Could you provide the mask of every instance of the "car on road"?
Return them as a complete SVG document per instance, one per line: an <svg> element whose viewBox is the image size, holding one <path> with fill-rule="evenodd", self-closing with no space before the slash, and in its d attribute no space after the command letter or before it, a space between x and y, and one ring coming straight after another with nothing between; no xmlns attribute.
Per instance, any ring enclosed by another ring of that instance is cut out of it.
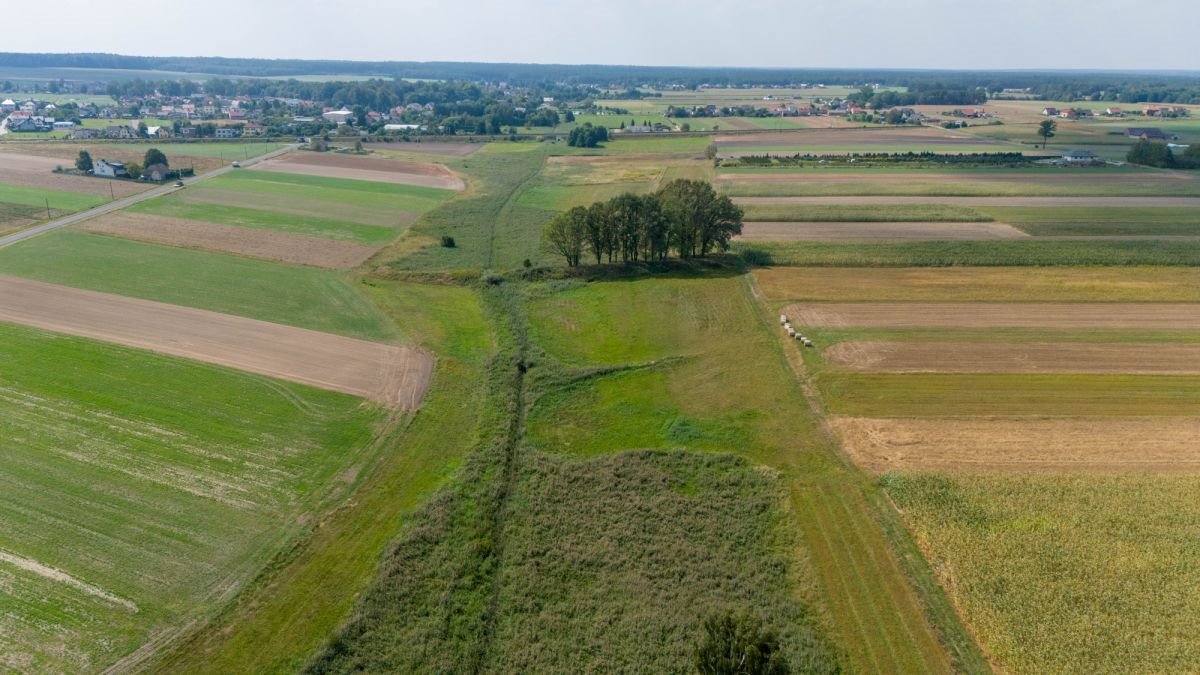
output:
<svg viewBox="0 0 1200 675"><path fill-rule="evenodd" d="M174 187L181 188L179 187L184 187L184 184L182 180L178 180L174 182Z"/></svg>
<svg viewBox="0 0 1200 675"><path fill-rule="evenodd" d="M236 161L235 161L232 163L232 167L235 168L241 168L241 166L240 162Z"/></svg>

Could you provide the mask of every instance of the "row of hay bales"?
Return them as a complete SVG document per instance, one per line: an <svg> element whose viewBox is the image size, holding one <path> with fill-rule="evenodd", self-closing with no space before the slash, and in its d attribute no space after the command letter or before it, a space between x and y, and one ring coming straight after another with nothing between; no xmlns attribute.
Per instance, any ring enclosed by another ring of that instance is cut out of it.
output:
<svg viewBox="0 0 1200 675"><path fill-rule="evenodd" d="M804 347L811 348L814 346L813 342L807 337L798 332L791 324L786 314L780 314L780 323L788 335L792 338L800 342Z"/></svg>

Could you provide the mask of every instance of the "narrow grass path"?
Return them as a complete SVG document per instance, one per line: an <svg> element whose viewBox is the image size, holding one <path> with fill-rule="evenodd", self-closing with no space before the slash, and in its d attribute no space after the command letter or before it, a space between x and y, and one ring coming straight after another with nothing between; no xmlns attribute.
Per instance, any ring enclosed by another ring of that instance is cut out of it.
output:
<svg viewBox="0 0 1200 675"><path fill-rule="evenodd" d="M897 517L893 510L885 513L880 492L862 473L841 458L834 435L822 424L826 452L809 454L804 464L791 471L792 501L825 595L839 642L847 650L854 671L876 673L991 672L989 667L934 580L923 558L908 555L912 544L905 530L879 522ZM792 342L779 339L780 356L793 372L815 417L824 420L824 403L806 375L801 355ZM745 277L745 295L767 330L778 331L770 319L774 315L757 290L753 277Z"/></svg>

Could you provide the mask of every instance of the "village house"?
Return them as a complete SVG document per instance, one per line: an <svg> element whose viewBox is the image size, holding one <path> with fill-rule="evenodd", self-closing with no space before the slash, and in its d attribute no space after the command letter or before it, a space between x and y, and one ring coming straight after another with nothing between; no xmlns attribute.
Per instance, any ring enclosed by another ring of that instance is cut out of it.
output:
<svg viewBox="0 0 1200 675"><path fill-rule="evenodd" d="M70 136L71 140L88 140L97 138L100 134L100 130L87 128L81 128L73 130Z"/></svg>
<svg viewBox="0 0 1200 675"><path fill-rule="evenodd" d="M249 121L244 124L242 130L242 136L260 136L264 134L266 129L264 125L254 121Z"/></svg>
<svg viewBox="0 0 1200 675"><path fill-rule="evenodd" d="M237 128L229 126L222 127L218 127L214 132L214 136L217 138L236 138L241 136L241 130Z"/></svg>
<svg viewBox="0 0 1200 675"><path fill-rule="evenodd" d="M166 164L156 163L145 168L142 175L144 179L156 182L161 182L167 179L170 172L169 168Z"/></svg>
<svg viewBox="0 0 1200 675"><path fill-rule="evenodd" d="M2 102L0 102L0 112L11 112L16 109L16 103L11 99L6 99Z"/></svg>
<svg viewBox="0 0 1200 675"><path fill-rule="evenodd" d="M353 115L353 111L351 111L344 108L340 110L323 112L322 117L326 120L339 125L348 123Z"/></svg>
<svg viewBox="0 0 1200 675"><path fill-rule="evenodd" d="M110 178L127 177L128 173L124 163L118 162L114 162L103 159L93 162L93 175Z"/></svg>
<svg viewBox="0 0 1200 675"><path fill-rule="evenodd" d="M1126 134L1127 138L1154 141L1164 141L1169 140L1167 136L1161 129L1155 128L1128 128Z"/></svg>
<svg viewBox="0 0 1200 675"><path fill-rule="evenodd" d="M1056 117L1060 114L1058 108L1054 107L1045 107L1042 111L1043 116L1052 117Z"/></svg>
<svg viewBox="0 0 1200 675"><path fill-rule="evenodd" d="M106 127L104 134L105 137L111 139L132 139L138 137L137 130L127 125L116 125Z"/></svg>
<svg viewBox="0 0 1200 675"><path fill-rule="evenodd" d="M1097 164L1103 161L1092 152L1085 150L1072 150L1062 155L1060 162L1070 164Z"/></svg>
<svg viewBox="0 0 1200 675"><path fill-rule="evenodd" d="M1123 117L1124 113L1123 109L1118 107L1108 107L1105 111L1105 115L1113 117Z"/></svg>

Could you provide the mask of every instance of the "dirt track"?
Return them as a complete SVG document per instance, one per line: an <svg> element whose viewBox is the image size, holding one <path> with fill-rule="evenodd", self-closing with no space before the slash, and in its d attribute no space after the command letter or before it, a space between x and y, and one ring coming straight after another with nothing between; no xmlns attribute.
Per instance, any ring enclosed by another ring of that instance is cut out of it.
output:
<svg viewBox="0 0 1200 675"><path fill-rule="evenodd" d="M413 348L376 343L218 313L8 277L0 275L0 320L202 361L358 396L392 407L415 410L423 397L432 375L433 361L428 354Z"/></svg>
<svg viewBox="0 0 1200 675"><path fill-rule="evenodd" d="M830 420L842 440L846 452L857 464L874 473L899 470L1014 472L1027 471L1199 471L1200 463L1200 417L1157 417L1147 418L910 420L906 419L837 418Z"/></svg>
<svg viewBox="0 0 1200 675"><path fill-rule="evenodd" d="M759 197L733 197L735 203L746 205L857 205L940 204L994 207L1200 207L1200 197L1103 197L979 197L925 196L875 196Z"/></svg>
<svg viewBox="0 0 1200 675"><path fill-rule="evenodd" d="M222 252L269 260L327 268L351 268L368 259L377 249L373 247L350 242L342 242L269 230L241 227L123 211L83 222L79 227L87 231L165 245Z"/></svg>
<svg viewBox="0 0 1200 675"><path fill-rule="evenodd" d="M986 328L1139 329L1200 330L1200 303L869 303L831 304L798 304L787 307L784 311L797 326L831 327L932 328Z"/></svg>
<svg viewBox="0 0 1200 675"><path fill-rule="evenodd" d="M1200 374L1200 344L1051 343L915 341L846 341L825 349L824 356L829 363L855 371L901 373L928 372L953 373L1096 373L1173 375Z"/></svg>
<svg viewBox="0 0 1200 675"><path fill-rule="evenodd" d="M466 188L465 181L446 167L436 164L327 153L303 152L297 151L260 164L256 167L262 170L307 175L320 176L439 188L460 191Z"/></svg>
<svg viewBox="0 0 1200 675"><path fill-rule="evenodd" d="M844 241L848 242L887 241L969 240L1001 240L1025 238L1029 236L1009 225L990 222L789 222L753 221L743 223L743 233L737 239L747 241Z"/></svg>

